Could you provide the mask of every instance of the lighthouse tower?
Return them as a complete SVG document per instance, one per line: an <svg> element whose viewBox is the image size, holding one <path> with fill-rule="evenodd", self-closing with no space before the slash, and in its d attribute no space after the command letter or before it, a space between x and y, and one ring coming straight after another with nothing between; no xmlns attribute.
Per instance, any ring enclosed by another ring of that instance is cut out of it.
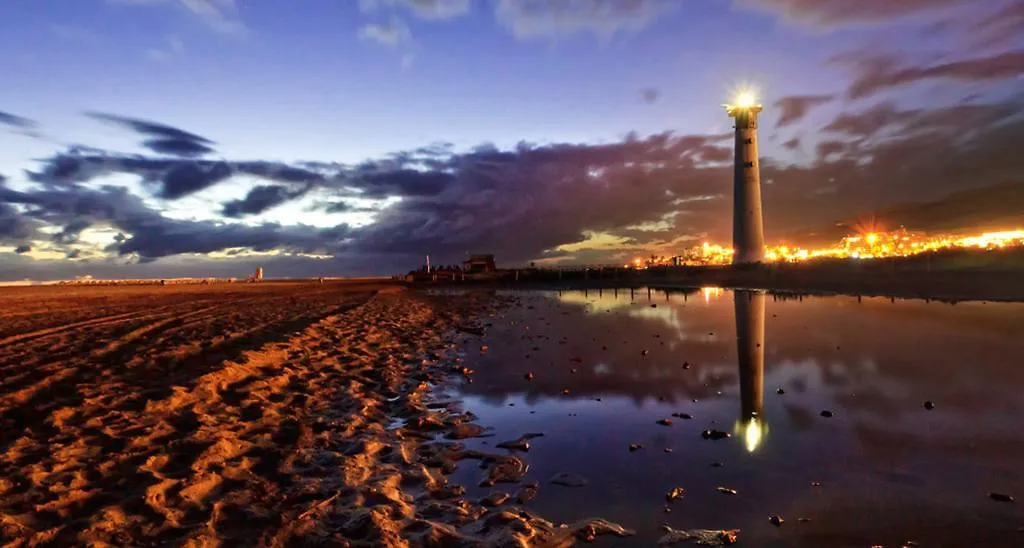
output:
<svg viewBox="0 0 1024 548"><path fill-rule="evenodd" d="M735 119L734 202L733 219L733 265L749 264L762 262L764 258L764 238L758 152L757 129L758 115L763 109L762 105L757 104L752 93L741 93L734 104L724 105L729 116Z"/></svg>

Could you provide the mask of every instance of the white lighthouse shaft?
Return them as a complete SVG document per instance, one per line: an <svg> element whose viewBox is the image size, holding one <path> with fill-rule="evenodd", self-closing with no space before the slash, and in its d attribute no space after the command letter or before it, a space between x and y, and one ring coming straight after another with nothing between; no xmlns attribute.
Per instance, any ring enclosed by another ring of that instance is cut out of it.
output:
<svg viewBox="0 0 1024 548"><path fill-rule="evenodd" d="M733 229L733 264L745 264L758 263L764 261L764 239L757 134L757 115L761 110L761 106L738 106L729 108L729 115L736 120L735 137L734 194Z"/></svg>

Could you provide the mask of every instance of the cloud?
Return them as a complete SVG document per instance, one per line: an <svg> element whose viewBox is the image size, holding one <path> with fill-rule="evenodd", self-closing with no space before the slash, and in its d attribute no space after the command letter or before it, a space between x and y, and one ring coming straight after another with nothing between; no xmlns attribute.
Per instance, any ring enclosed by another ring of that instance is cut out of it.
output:
<svg viewBox="0 0 1024 548"><path fill-rule="evenodd" d="M243 199L231 201L224 204L222 212L225 217L237 218L249 215L259 214L286 202L305 195L310 189L309 185L299 188L293 188L282 185L261 185L251 189Z"/></svg>
<svg viewBox="0 0 1024 548"><path fill-rule="evenodd" d="M209 161L127 155L75 149L49 157L31 177L34 184L22 191L0 186L0 226L11 245L32 244L55 233L79 234L88 226L122 234L105 248L110 258L175 261L183 255L230 251L239 248L286 254L323 253L371 268L366 258L373 256L378 274L395 265L414 266L425 252L443 262L455 262L471 252L495 252L504 264L553 257L607 259L624 250L677 251L699 238L727 242L731 229L730 133L699 135L660 134L632 135L613 143L522 143L508 149L486 144L460 152L446 144L403 151L355 164L312 162L290 164L262 161ZM952 193L1021 179L1024 162L1016 144L1024 140L1024 120L1011 115L1022 111L1019 100L1000 103L970 103L930 109L905 109L885 104L836 116L812 161L794 164L763 158L764 199L769 239L899 203L935 200ZM319 210L349 213L387 198L387 207L377 210L370 225L321 228L298 224L247 224L227 215L223 220L191 221L168 218L126 187L96 186L112 173L137 175L155 197L175 197L235 176L255 177L267 182L222 205L226 213L240 217L261 212L316 189ZM66 251L85 247L67 237L48 244ZM613 250L590 242L596 235L619 242ZM289 268L314 268L293 257ZM216 173L211 177L187 173L189 169ZM575 243L573 252L559 247Z"/></svg>
<svg viewBox="0 0 1024 548"><path fill-rule="evenodd" d="M245 24L238 18L238 9L235 0L107 0L109 4L118 5L141 6L153 6L169 4L177 5L199 18L207 27L218 33L227 35L242 36L246 35L249 31Z"/></svg>
<svg viewBox="0 0 1024 548"><path fill-rule="evenodd" d="M888 22L897 19L970 3L975 0L734 0L734 5L776 14L785 21L796 24L821 28L832 28L845 25Z"/></svg>
<svg viewBox="0 0 1024 548"><path fill-rule="evenodd" d="M471 7L470 0L360 0L360 8L366 12L371 12L382 6L399 7L409 10L422 19L435 20L441 20L455 18L469 13Z"/></svg>
<svg viewBox="0 0 1024 548"><path fill-rule="evenodd" d="M847 56L836 60L840 62L852 63L855 67L854 79L847 92L848 96L853 99L860 99L882 91L931 80L949 80L963 82L975 82L1008 80L1024 74L1024 50L999 53L987 56L952 61L924 66L910 66L902 65L890 58Z"/></svg>
<svg viewBox="0 0 1024 548"><path fill-rule="evenodd" d="M789 150L795 150L799 148L801 144L801 140L795 137L789 140L788 140L783 143L783 147Z"/></svg>
<svg viewBox="0 0 1024 548"><path fill-rule="evenodd" d="M652 87L648 87L640 90L640 97L642 101L646 103L651 104L657 101L661 97L661 92L657 89Z"/></svg>
<svg viewBox="0 0 1024 548"><path fill-rule="evenodd" d="M8 113L9 112L0 111L0 125L4 125L21 130L30 130L38 126L35 121Z"/></svg>
<svg viewBox="0 0 1024 548"><path fill-rule="evenodd" d="M678 7L677 0L633 0L614 2L587 0L497 0L495 15L499 23L521 40L552 39L559 37L590 33L602 39L608 39L621 32L636 31L648 26L655 18Z"/></svg>
<svg viewBox="0 0 1024 548"><path fill-rule="evenodd" d="M359 29L359 36L364 39L372 41L389 47L396 48L407 45L412 41L411 33L406 25L399 18L393 18L388 24L366 24Z"/></svg>
<svg viewBox="0 0 1024 548"><path fill-rule="evenodd" d="M810 110L815 107L829 102L833 99L833 95L810 95L806 96L790 96L782 98L775 102L775 107L780 110L780 116L775 127L784 127L795 123L803 119Z"/></svg>
<svg viewBox="0 0 1024 548"><path fill-rule="evenodd" d="M203 155L214 151L207 145L214 144L211 140L177 128L158 123L110 114L90 112L86 114L95 119L127 128L151 139L143 141L142 145L155 152L177 156L192 157Z"/></svg>
<svg viewBox="0 0 1024 548"><path fill-rule="evenodd" d="M167 43L166 47L149 49L146 53L149 58L155 61L167 61L176 56L184 52L184 42L176 36L172 35L167 37Z"/></svg>

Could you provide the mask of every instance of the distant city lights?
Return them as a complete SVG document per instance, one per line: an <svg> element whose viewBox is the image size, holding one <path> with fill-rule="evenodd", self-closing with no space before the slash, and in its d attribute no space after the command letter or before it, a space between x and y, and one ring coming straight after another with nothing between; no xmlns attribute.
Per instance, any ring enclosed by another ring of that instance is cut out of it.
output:
<svg viewBox="0 0 1024 548"><path fill-rule="evenodd" d="M984 233L976 236L928 235L901 230L887 232L875 232L854 236L846 236L835 246L820 248L807 248L783 245L766 247L765 260L772 263L787 262L799 262L817 259L864 259L906 257L928 252L953 249L1000 249L1010 247L1024 247L1024 229ZM671 265L727 265L732 263L733 248L705 242L701 245L689 248L677 257L654 256L644 259L638 258L626 267L641 268Z"/></svg>

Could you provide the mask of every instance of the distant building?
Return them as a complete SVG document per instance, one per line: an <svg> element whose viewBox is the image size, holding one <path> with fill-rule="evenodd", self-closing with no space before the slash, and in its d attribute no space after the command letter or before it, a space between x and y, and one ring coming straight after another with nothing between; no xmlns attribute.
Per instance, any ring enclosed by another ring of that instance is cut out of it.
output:
<svg viewBox="0 0 1024 548"><path fill-rule="evenodd" d="M463 271L467 273L472 273L493 272L497 270L495 260L493 254L485 254L483 255L472 255L469 260L463 262Z"/></svg>
<svg viewBox="0 0 1024 548"><path fill-rule="evenodd" d="M254 276L254 280L258 281L263 280L264 275L262 267L256 267Z"/></svg>

